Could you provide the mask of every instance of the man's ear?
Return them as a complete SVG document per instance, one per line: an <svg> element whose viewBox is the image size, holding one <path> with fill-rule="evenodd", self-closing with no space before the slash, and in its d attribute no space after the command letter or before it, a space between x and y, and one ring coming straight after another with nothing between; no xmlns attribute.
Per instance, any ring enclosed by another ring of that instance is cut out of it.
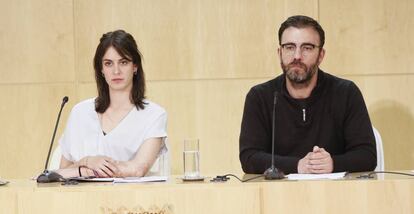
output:
<svg viewBox="0 0 414 214"><path fill-rule="evenodd" d="M281 51L280 46L278 49L277 47L277 52L280 60L281 62Z"/></svg>
<svg viewBox="0 0 414 214"><path fill-rule="evenodd" d="M324 58L325 54L325 50L326 49L322 48L319 53L318 62L318 64L319 66L322 62Z"/></svg>

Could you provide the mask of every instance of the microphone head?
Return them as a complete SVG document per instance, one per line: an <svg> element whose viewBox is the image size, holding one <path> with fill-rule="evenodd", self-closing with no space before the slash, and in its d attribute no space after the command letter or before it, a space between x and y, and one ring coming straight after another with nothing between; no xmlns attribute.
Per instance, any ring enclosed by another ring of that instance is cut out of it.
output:
<svg viewBox="0 0 414 214"><path fill-rule="evenodd" d="M68 96L65 96L62 101L62 103L67 103L69 99Z"/></svg>

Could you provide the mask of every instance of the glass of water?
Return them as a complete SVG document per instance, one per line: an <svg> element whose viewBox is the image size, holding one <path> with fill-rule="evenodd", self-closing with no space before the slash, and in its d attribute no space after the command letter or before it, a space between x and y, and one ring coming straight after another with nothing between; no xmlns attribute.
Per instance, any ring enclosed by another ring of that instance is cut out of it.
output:
<svg viewBox="0 0 414 214"><path fill-rule="evenodd" d="M195 179L200 177L199 164L199 140L197 139L185 139L184 142L183 158L184 166L184 178L187 179Z"/></svg>

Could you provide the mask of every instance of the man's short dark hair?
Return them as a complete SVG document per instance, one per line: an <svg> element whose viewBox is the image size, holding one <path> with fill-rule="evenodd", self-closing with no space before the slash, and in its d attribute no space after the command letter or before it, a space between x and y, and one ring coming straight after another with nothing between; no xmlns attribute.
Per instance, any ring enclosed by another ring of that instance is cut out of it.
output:
<svg viewBox="0 0 414 214"><path fill-rule="evenodd" d="M317 21L310 17L301 15L295 15L297 16L292 16L282 23L279 29L278 33L279 41L279 45L281 45L281 38L283 33L286 29L290 27L301 28L311 27L312 28L319 33L320 41L319 47L323 47L325 42L325 32Z"/></svg>

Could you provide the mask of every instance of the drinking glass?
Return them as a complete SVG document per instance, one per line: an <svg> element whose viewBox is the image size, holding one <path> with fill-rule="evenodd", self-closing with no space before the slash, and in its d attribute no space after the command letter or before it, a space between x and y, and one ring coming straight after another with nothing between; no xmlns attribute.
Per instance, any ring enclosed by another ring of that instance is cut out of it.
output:
<svg viewBox="0 0 414 214"><path fill-rule="evenodd" d="M191 179L200 177L199 164L199 140L197 139L185 139L184 142L183 158L184 166L184 178Z"/></svg>

